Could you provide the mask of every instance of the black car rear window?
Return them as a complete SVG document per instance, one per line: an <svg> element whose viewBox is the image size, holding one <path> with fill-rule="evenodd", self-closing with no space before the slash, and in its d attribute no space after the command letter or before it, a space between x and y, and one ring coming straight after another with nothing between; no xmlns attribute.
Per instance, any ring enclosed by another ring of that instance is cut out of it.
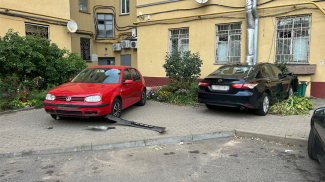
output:
<svg viewBox="0 0 325 182"><path fill-rule="evenodd" d="M108 83L115 84L119 83L121 70L120 69L102 68L89 68L91 69L86 69L79 73L71 82L86 83Z"/></svg>
<svg viewBox="0 0 325 182"><path fill-rule="evenodd" d="M255 67L245 66L223 66L221 67L209 75L210 76L223 76L227 75L244 76L249 76L253 74L255 69Z"/></svg>

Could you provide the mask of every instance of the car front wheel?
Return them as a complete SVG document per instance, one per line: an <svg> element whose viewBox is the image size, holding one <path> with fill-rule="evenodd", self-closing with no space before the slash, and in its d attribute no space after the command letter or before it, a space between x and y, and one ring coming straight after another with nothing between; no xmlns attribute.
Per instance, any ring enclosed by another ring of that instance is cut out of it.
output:
<svg viewBox="0 0 325 182"><path fill-rule="evenodd" d="M257 115L264 116L268 113L270 104L270 98L268 94L264 93L262 97L262 102L261 100L260 107L256 110L255 111L255 112Z"/></svg>
<svg viewBox="0 0 325 182"><path fill-rule="evenodd" d="M56 120L60 120L62 118L58 116L59 115L51 114L51 117Z"/></svg>
<svg viewBox="0 0 325 182"><path fill-rule="evenodd" d="M317 158L315 152L315 147L314 136L315 138L314 134L313 129L311 129L309 134L308 143L308 155L311 159L316 160Z"/></svg>
<svg viewBox="0 0 325 182"><path fill-rule="evenodd" d="M111 107L111 112L110 114L116 117L120 118L121 116L122 107L122 103L121 100L116 98L116 100L115 98Z"/></svg>

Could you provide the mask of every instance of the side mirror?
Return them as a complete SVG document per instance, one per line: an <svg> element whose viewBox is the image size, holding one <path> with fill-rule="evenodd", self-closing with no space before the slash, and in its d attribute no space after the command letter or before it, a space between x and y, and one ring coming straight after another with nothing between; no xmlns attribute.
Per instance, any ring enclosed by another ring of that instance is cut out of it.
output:
<svg viewBox="0 0 325 182"><path fill-rule="evenodd" d="M71 82L72 78L70 78L69 77L68 82Z"/></svg>
<svg viewBox="0 0 325 182"><path fill-rule="evenodd" d="M128 84L132 84L133 82L133 80L125 80L125 82L123 83Z"/></svg>

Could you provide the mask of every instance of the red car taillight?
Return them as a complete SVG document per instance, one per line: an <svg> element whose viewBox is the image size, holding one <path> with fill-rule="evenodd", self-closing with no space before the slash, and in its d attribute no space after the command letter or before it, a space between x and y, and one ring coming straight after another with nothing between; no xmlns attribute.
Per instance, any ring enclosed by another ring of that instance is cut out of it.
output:
<svg viewBox="0 0 325 182"><path fill-rule="evenodd" d="M199 86L205 87L210 85L210 83L206 82L199 82Z"/></svg>
<svg viewBox="0 0 325 182"><path fill-rule="evenodd" d="M251 89L255 88L258 84L259 83L257 83L237 83L230 85L235 88Z"/></svg>

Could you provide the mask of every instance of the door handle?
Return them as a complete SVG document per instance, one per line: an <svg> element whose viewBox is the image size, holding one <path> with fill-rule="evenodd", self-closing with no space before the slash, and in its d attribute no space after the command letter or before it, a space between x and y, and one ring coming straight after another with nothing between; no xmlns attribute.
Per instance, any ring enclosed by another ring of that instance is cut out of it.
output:
<svg viewBox="0 0 325 182"><path fill-rule="evenodd" d="M135 87L135 85L132 86Z"/></svg>

